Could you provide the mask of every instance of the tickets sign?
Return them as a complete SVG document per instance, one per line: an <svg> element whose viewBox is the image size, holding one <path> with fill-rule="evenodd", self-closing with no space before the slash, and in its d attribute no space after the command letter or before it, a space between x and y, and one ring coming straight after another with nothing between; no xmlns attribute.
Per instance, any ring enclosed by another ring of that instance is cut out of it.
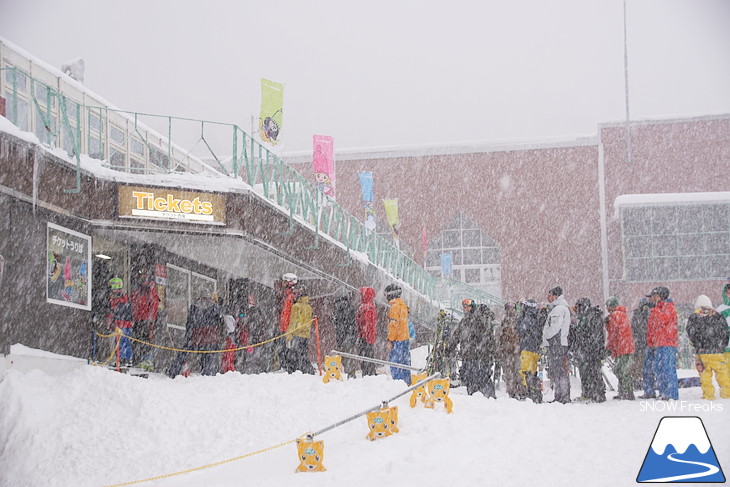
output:
<svg viewBox="0 0 730 487"><path fill-rule="evenodd" d="M150 188L127 186L119 186L119 217L128 217L170 221L181 221L185 222L215 224L221 225L225 224L225 197L217 194L172 189Z"/></svg>

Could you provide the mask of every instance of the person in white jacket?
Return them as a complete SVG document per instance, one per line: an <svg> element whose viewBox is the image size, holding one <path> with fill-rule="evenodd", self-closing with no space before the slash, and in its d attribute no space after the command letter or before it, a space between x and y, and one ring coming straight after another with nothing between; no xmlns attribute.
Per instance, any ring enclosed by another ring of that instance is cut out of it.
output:
<svg viewBox="0 0 730 487"><path fill-rule="evenodd" d="M543 346L547 347L548 365L548 377L551 382L554 393L554 402L559 402L565 404L571 402L568 369L568 339L571 317L568 303L564 297L562 288L558 286L549 291L547 296L550 310L543 331Z"/></svg>

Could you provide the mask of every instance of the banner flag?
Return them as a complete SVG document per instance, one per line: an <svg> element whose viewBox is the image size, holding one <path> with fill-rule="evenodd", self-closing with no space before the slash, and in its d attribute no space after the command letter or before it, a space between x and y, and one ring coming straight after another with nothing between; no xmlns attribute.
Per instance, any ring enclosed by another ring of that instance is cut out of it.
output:
<svg viewBox="0 0 730 487"><path fill-rule="evenodd" d="M376 230L375 210L373 204L374 197L373 188L373 177L372 172L359 172L358 174L361 188L361 192L365 211L365 224L366 230L371 231L371 232Z"/></svg>
<svg viewBox="0 0 730 487"><path fill-rule="evenodd" d="M364 202L372 202L374 198L373 191L373 177L372 172L360 172L358 173L361 189L362 198Z"/></svg>
<svg viewBox="0 0 730 487"><path fill-rule="evenodd" d="M445 252L440 255L441 265L441 271L443 276L451 276L452 274L453 252Z"/></svg>
<svg viewBox="0 0 730 487"><path fill-rule="evenodd" d="M274 146L279 144L283 118L283 84L264 79L261 79L261 88L262 92L261 103L261 107L259 119L259 127L261 139L266 142Z"/></svg>
<svg viewBox="0 0 730 487"><path fill-rule="evenodd" d="M383 200L387 220L391 228L395 229L399 226L398 208L398 202L397 198L393 199Z"/></svg>
<svg viewBox="0 0 730 487"><path fill-rule="evenodd" d="M333 139L331 136L317 135L313 135L313 168L315 175L317 189L324 194L334 199L335 197L335 183L336 183Z"/></svg>

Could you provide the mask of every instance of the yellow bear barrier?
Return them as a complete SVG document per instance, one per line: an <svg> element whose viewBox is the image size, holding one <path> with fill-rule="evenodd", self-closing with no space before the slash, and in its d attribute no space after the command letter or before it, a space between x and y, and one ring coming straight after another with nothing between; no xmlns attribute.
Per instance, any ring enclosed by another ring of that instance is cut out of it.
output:
<svg viewBox="0 0 730 487"><path fill-rule="evenodd" d="M427 388L427 384L424 384L420 386L413 390L410 399L410 407L414 408L419 400L425 404L428 398ZM421 374L411 374L411 380L413 384L416 384L423 381L427 378L426 372Z"/></svg>
<svg viewBox="0 0 730 487"><path fill-rule="evenodd" d="M331 380L336 380L343 381L342 377L341 358L338 354L333 356L325 356L324 365L324 369L323 382L327 383Z"/></svg>
<svg viewBox="0 0 730 487"><path fill-rule="evenodd" d="M432 380L428 383L428 392L429 396L424 407L429 408L433 408L436 402L444 404L447 413L452 413L453 406L453 402L448 396L450 388L450 379L448 378Z"/></svg>
<svg viewBox="0 0 730 487"><path fill-rule="evenodd" d="M303 438L297 438L296 443L299 461L300 462L295 472L320 472L327 471L323 464L324 449L324 445L323 441L314 441L309 437L305 437Z"/></svg>
<svg viewBox="0 0 730 487"><path fill-rule="evenodd" d="M369 429L368 435L366 435L366 439L373 441L377 439L384 438L400 431L397 426L398 418L398 409L396 405L392 407L385 407L380 410L366 413L367 421Z"/></svg>

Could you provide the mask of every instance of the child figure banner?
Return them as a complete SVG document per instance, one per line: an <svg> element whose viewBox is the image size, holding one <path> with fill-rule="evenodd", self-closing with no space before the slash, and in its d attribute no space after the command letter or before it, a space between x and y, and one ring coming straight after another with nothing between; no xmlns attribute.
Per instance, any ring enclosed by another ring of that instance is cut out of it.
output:
<svg viewBox="0 0 730 487"><path fill-rule="evenodd" d="M332 136L317 135L313 135L313 169L315 174L317 190L334 199L335 197L335 168L333 142Z"/></svg>
<svg viewBox="0 0 730 487"><path fill-rule="evenodd" d="M261 139L265 142L274 146L279 145L283 118L283 84L264 79L261 79L261 86L262 94L261 103L261 107L259 119L259 127Z"/></svg>
<svg viewBox="0 0 730 487"><path fill-rule="evenodd" d="M47 227L47 275L46 279L47 297L48 302L87 310L91 310L91 287L88 279L91 274L91 237L48 222Z"/></svg>

